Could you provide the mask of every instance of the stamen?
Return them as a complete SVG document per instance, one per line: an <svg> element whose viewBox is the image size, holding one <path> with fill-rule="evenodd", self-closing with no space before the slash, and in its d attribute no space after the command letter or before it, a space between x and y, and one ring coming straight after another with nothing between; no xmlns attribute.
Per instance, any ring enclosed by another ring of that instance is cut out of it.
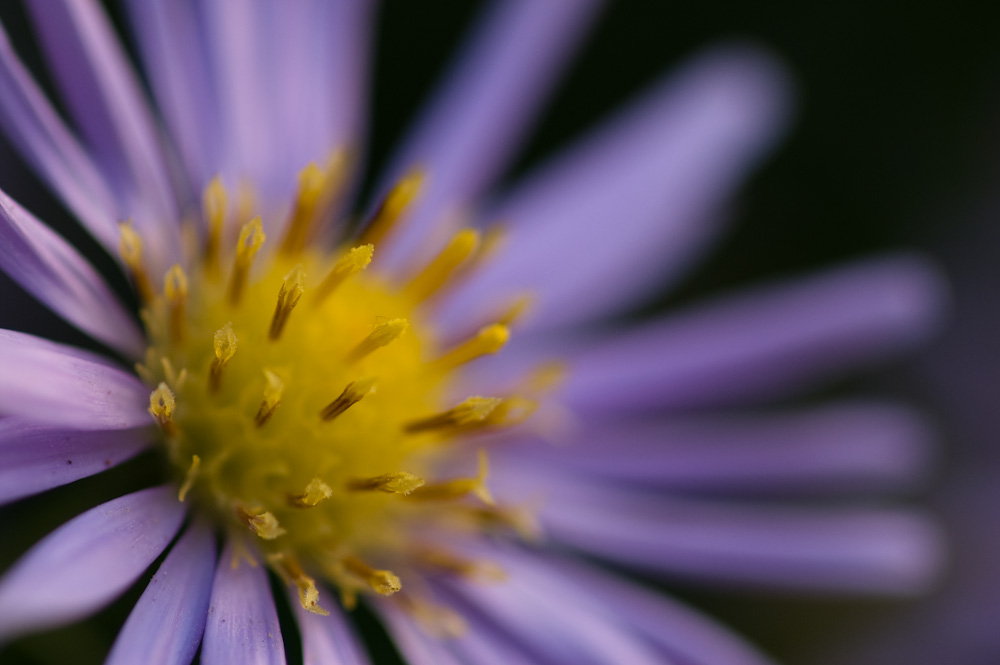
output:
<svg viewBox="0 0 1000 665"><path fill-rule="evenodd" d="M372 377L354 381L348 384L340 395L323 409L320 413L320 417L327 421L332 420L343 413L349 408L366 396L375 392L376 379Z"/></svg>
<svg viewBox="0 0 1000 665"><path fill-rule="evenodd" d="M233 331L231 321L216 332L214 336L214 347L215 357L212 361L209 374L209 390L213 393L217 392L220 386L222 371L235 353L237 345L237 337Z"/></svg>
<svg viewBox="0 0 1000 665"><path fill-rule="evenodd" d="M414 552L414 558L423 565L466 578L492 582L500 582L507 580L507 574L501 567L492 561L467 559L442 549L425 547Z"/></svg>
<svg viewBox="0 0 1000 665"><path fill-rule="evenodd" d="M355 556L347 556L342 561L344 566L348 571L368 584L373 590L382 595L392 595L401 589L400 579L390 571L374 569L370 566Z"/></svg>
<svg viewBox="0 0 1000 665"><path fill-rule="evenodd" d="M479 423L483 422L500 404L503 400L499 398L488 398L475 396L467 399L455 407L437 415L407 423L403 428L404 432L412 434L432 430L436 430Z"/></svg>
<svg viewBox="0 0 1000 665"><path fill-rule="evenodd" d="M228 196L220 177L216 175L205 189L202 196L202 209L204 218L207 223L208 229L204 250L204 268L207 275L214 277L218 276L220 269L220 260L221 242L228 202Z"/></svg>
<svg viewBox="0 0 1000 665"><path fill-rule="evenodd" d="M263 398L255 418L255 424L258 428L263 426L271 417L278 406L280 405L284 384L278 376L268 370L264 369L264 374L267 382L264 391Z"/></svg>
<svg viewBox="0 0 1000 665"><path fill-rule="evenodd" d="M424 480L408 472L395 472L369 478L352 480L347 483L347 488L356 491L379 491L404 495L408 495L418 488L424 485Z"/></svg>
<svg viewBox="0 0 1000 665"><path fill-rule="evenodd" d="M494 324L480 329L477 334L446 353L432 362L443 371L450 370L482 356L496 353L505 345L509 338L509 329L503 324Z"/></svg>
<svg viewBox="0 0 1000 665"><path fill-rule="evenodd" d="M366 244L351 249L345 256L338 260L328 275L315 291L314 300L317 304L334 292L341 284L354 275L365 269L371 262L374 251L374 244Z"/></svg>
<svg viewBox="0 0 1000 665"><path fill-rule="evenodd" d="M279 251L287 256L299 253L305 244L314 216L314 210L324 187L325 175L322 169L314 163L309 163L299 174L299 184L294 206L286 225L285 235Z"/></svg>
<svg viewBox="0 0 1000 665"><path fill-rule="evenodd" d="M495 408L486 416L480 420L468 422L456 425L457 429L466 432L473 430L494 429L512 427L526 421L537 409L538 403L533 400L518 396L511 396L499 400Z"/></svg>
<svg viewBox="0 0 1000 665"><path fill-rule="evenodd" d="M305 574L298 561L293 555L285 553L270 558L270 562L275 566L277 570L285 579L286 583L294 583L298 589L300 603L303 609L322 616L326 616L330 613L318 604L319 596L314 579Z"/></svg>
<svg viewBox="0 0 1000 665"><path fill-rule="evenodd" d="M480 449L478 459L478 469L477 476L473 478L459 478L432 484L428 484L418 488L410 494L410 498L416 500L445 501L458 499L470 494L474 495L487 505L494 505L494 500L485 485L488 469L488 461L485 451Z"/></svg>
<svg viewBox="0 0 1000 665"><path fill-rule="evenodd" d="M331 497L333 493L332 489L324 482L317 477L312 479L301 494L289 496L289 501L291 505L302 508L314 507L324 500Z"/></svg>
<svg viewBox="0 0 1000 665"><path fill-rule="evenodd" d="M188 282L187 277L180 265L175 263L167 272L164 281L164 291L169 307L169 323L171 343L178 345L183 341L185 326L185 312L188 294Z"/></svg>
<svg viewBox="0 0 1000 665"><path fill-rule="evenodd" d="M480 236L477 231L470 229L464 229L456 234L445 248L430 262L418 276L414 278L406 288L407 294L416 301L423 301L435 294L473 253L479 245Z"/></svg>
<svg viewBox="0 0 1000 665"><path fill-rule="evenodd" d="M173 414L176 404L174 395L165 382L161 382L156 389L151 392L150 399L149 412L168 436L176 434L177 428L173 418Z"/></svg>
<svg viewBox="0 0 1000 665"><path fill-rule="evenodd" d="M394 597L400 608L414 618L430 636L440 639L456 639L465 634L468 628L466 623L462 616L445 606L432 603L415 597L407 593L401 593Z"/></svg>
<svg viewBox="0 0 1000 665"><path fill-rule="evenodd" d="M304 281L305 275L302 265L298 264L286 275L280 289L276 306L272 319L268 338L273 341L278 340L292 311L299 301L304 291Z"/></svg>
<svg viewBox="0 0 1000 665"><path fill-rule="evenodd" d="M351 363L356 362L379 348L386 346L400 337L408 329L409 325L407 319L397 318L382 324L376 325L372 332L347 355L346 362Z"/></svg>
<svg viewBox="0 0 1000 665"><path fill-rule="evenodd" d="M236 255L230 279L228 293L229 302L234 306L239 304L242 297L250 267L255 256L266 238L260 218L256 217L241 228L236 250Z"/></svg>
<svg viewBox="0 0 1000 665"><path fill-rule="evenodd" d="M403 215L421 191L424 177L423 171L415 168L402 178L391 190L382 201L372 217L365 226L361 238L361 242L377 244L382 240L392 227Z"/></svg>
<svg viewBox="0 0 1000 665"><path fill-rule="evenodd" d="M185 480L178 492L178 500L183 503L195 480L201 464L201 458L197 455L193 455L191 465L186 473Z"/></svg>
<svg viewBox="0 0 1000 665"><path fill-rule="evenodd" d="M273 540L287 533L280 525L277 519L271 512L261 509L250 509L242 505L238 505L236 511L239 518L254 532L261 538L265 540Z"/></svg>
<svg viewBox="0 0 1000 665"><path fill-rule="evenodd" d="M155 295L143 257L143 244L140 236L132 227L129 221L119 224L120 234L119 253L128 270L135 288L141 301L145 303L151 302Z"/></svg>

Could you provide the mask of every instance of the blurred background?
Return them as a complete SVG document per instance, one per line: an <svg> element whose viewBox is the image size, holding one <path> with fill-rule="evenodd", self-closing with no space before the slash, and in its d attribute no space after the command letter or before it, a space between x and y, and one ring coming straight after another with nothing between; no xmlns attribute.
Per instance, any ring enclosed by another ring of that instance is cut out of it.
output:
<svg viewBox="0 0 1000 665"><path fill-rule="evenodd" d="M747 635L780 661L791 665L851 663L923 662L1000 663L1000 643L988 618L1000 615L1000 489L999 419L995 403L1000 387L1000 356L995 352L1000 326L994 286L1000 276L1000 47L996 36L1000 9L986 2L843 1L836 3L806 3L789 0L705 0L699 3L623 0L609 3L515 166L512 177L577 136L700 48L722 41L748 41L762 45L786 63L797 88L797 114L785 141L743 187L730 233L678 288L663 295L653 307L669 308L758 280L779 278L898 247L922 249L938 259L950 275L957 300L951 327L921 356L876 369L850 387L907 398L925 405L941 428L941 464L924 493L907 499L930 503L947 525L957 546L952 573L933 597L918 602L888 601L875 603L669 589ZM369 170L377 171L430 91L483 3L466 0L384 0L374 54ZM88 647L101 654L138 594L137 590L102 614L94 624L26 640L5 657L12 663L89 662ZM0 568L74 510L57 493L23 502L37 518L16 506L0 510ZM0 146L0 186L110 267L5 145ZM0 276L0 324L85 345L87 341ZM0 17L16 45L30 49L31 39L18 3L0 2ZM84 490L100 493L98 485L84 480ZM957 612L943 619L942 607Z"/></svg>

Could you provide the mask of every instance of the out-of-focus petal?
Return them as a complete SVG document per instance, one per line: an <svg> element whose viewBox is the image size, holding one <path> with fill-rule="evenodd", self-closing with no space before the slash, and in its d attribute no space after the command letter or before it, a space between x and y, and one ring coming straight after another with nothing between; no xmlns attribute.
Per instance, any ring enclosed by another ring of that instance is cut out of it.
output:
<svg viewBox="0 0 1000 665"><path fill-rule="evenodd" d="M117 207L102 175L51 106L15 53L5 32L0 28L0 117L6 136L17 149L22 157L56 193L67 207L96 239L112 252L117 248L119 235L116 225Z"/></svg>
<svg viewBox="0 0 1000 665"><path fill-rule="evenodd" d="M135 376L113 366L97 355L14 331L0 330L0 411L0 415L12 415L43 422L50 426L94 430L128 429L150 425L150 417L147 412L149 389Z"/></svg>
<svg viewBox="0 0 1000 665"><path fill-rule="evenodd" d="M157 486L112 500L75 518L53 532L31 549L0 581L0 642L20 633L60 625L94 612L126 590L161 553L177 532L184 514L183 506L177 500L175 488Z"/></svg>
<svg viewBox="0 0 1000 665"><path fill-rule="evenodd" d="M0 418L0 504L15 500L89 476L112 467L130 458L148 446L153 439L149 430L144 428L103 431L84 431L55 427L14 417Z"/></svg>
<svg viewBox="0 0 1000 665"><path fill-rule="evenodd" d="M463 53L430 106L424 111L407 143L395 159L383 191L414 165L426 170L425 188L408 217L375 255L380 267L392 269L398 262L420 258L420 248L427 246L432 250L444 241L440 234L448 231L448 218L476 201L507 165L530 126L556 79L600 7L598 0L519 0L497 3L471 35Z"/></svg>
<svg viewBox="0 0 1000 665"><path fill-rule="evenodd" d="M332 599L323 589L319 590L319 605L331 612L329 616L320 616L309 612L302 608L296 590L290 588L289 601L295 611L302 638L303 660L304 665L366 665L370 662L366 656L357 636L347 624L336 600Z"/></svg>
<svg viewBox="0 0 1000 665"><path fill-rule="evenodd" d="M213 534L210 529L201 524L190 529L181 537L150 582L126 621L113 646L105 665L187 665L192 662L204 632L215 565L216 552Z"/></svg>
<svg viewBox="0 0 1000 665"><path fill-rule="evenodd" d="M927 338L939 324L945 301L945 290L939 271L919 258L903 256L842 268L823 275L757 291L648 324L595 346L576 356L562 397L582 412L652 407L689 408L771 398L806 388L859 366L889 357Z"/></svg>
<svg viewBox="0 0 1000 665"><path fill-rule="evenodd" d="M157 275L179 257L179 217L152 113L143 97L140 85L103 10L92 0L53 0L41 3L28 3L53 72L69 108L97 158L119 202L121 215L131 218L150 244L148 261Z"/></svg>
<svg viewBox="0 0 1000 665"><path fill-rule="evenodd" d="M377 608L384 623L396 646L410 665L466 665L450 653L445 646L445 641L431 637L422 631L413 618L404 614L397 608L387 603L381 603Z"/></svg>
<svg viewBox="0 0 1000 665"><path fill-rule="evenodd" d="M0 191L0 268L22 287L63 318L112 348L134 359L140 357L145 347L144 338L135 321L129 316L96 270L69 244Z"/></svg>
<svg viewBox="0 0 1000 665"><path fill-rule="evenodd" d="M260 565L253 566L241 559L235 567L231 544L225 548L219 561L212 587L211 598L204 638L201 659L205 665L230 665L237 662L243 665L283 665L285 661L282 637L274 603L264 568Z"/></svg>
<svg viewBox="0 0 1000 665"><path fill-rule="evenodd" d="M541 327L572 323L627 308L690 265L717 234L722 211L745 176L772 143L787 116L788 92L782 69L766 55L747 49L725 49L702 56L678 75L666 81L618 118L532 176L491 210L489 218L503 220L507 237L501 252L466 284L442 312L446 321L478 318L517 294L528 292L535 298L536 315L524 325Z"/></svg>
<svg viewBox="0 0 1000 665"><path fill-rule="evenodd" d="M873 403L845 403L797 411L747 415L678 417L669 420L639 422L585 421L573 429L568 445L547 445L532 441L513 449L510 445L497 451L496 456L516 455L540 466L563 466L600 477L676 490L772 493L882 490L906 488L925 476L933 456L931 428L918 413L903 406Z"/></svg>

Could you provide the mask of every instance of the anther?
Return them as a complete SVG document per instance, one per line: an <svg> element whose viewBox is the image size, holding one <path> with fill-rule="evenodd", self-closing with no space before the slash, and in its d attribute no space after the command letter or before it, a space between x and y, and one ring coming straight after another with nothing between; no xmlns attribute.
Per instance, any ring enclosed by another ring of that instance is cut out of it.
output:
<svg viewBox="0 0 1000 665"><path fill-rule="evenodd" d="M292 311L299 301L304 291L304 281L305 275L302 265L298 264L285 276L279 292L276 307L272 319L269 332L269 339L273 341L279 339Z"/></svg>
<svg viewBox="0 0 1000 665"><path fill-rule="evenodd" d="M228 196L220 177L216 175L205 189L202 196L202 206L203 216L208 228L208 231L204 248L204 266L206 274L213 277L219 274L220 262L221 241L228 203Z"/></svg>
<svg viewBox="0 0 1000 665"><path fill-rule="evenodd" d="M239 304L245 287L249 270L255 256L266 238L259 216L241 227L236 249L236 255L229 283L228 294L229 302L234 306Z"/></svg>
<svg viewBox="0 0 1000 665"><path fill-rule="evenodd" d="M397 318L375 326L371 333L354 348L346 357L346 362L351 363L358 361L374 351L389 344L397 339L408 329L409 325L407 319Z"/></svg>
<svg viewBox="0 0 1000 665"><path fill-rule="evenodd" d="M343 413L366 396L375 392L376 378L369 377L350 382L338 397L325 407L320 413L320 417L327 421L332 420Z"/></svg>
<svg viewBox="0 0 1000 665"><path fill-rule="evenodd" d="M391 595L401 590L401 584L399 578L389 570L377 570L355 556L347 556L342 561L345 568L351 573L368 584L373 590L382 595Z"/></svg>
<svg viewBox="0 0 1000 665"><path fill-rule="evenodd" d="M466 634L468 627L462 616L445 606L436 604L417 598L405 593L400 593L393 599L399 607L417 621L428 634L439 639L456 639Z"/></svg>
<svg viewBox="0 0 1000 665"><path fill-rule="evenodd" d="M495 354L505 345L509 338L509 329L503 324L494 324L482 328L473 336L460 344L432 362L436 366L442 370L450 370L485 355Z"/></svg>
<svg viewBox="0 0 1000 665"><path fill-rule="evenodd" d="M445 501L458 499L470 494L474 495L487 505L494 505L494 500L485 485L488 469L488 463L485 451L480 449L478 459L478 471L476 477L470 478L459 478L426 485L416 489L409 495L410 500Z"/></svg>
<svg viewBox="0 0 1000 665"><path fill-rule="evenodd" d="M201 464L201 458L197 455L192 455L192 462L185 476L184 482L180 488L178 494L178 500L183 503L195 480Z"/></svg>
<svg viewBox="0 0 1000 665"><path fill-rule="evenodd" d="M175 264L167 272L164 279L164 292L169 308L169 325L171 341L175 346L183 342L185 326L185 312L188 296L188 282L186 274L179 264Z"/></svg>
<svg viewBox="0 0 1000 665"><path fill-rule="evenodd" d="M176 425L173 419L173 414L176 404L174 395L165 382L161 382L156 389L151 392L148 411L158 423L165 434L170 435L176 434L177 430Z"/></svg>
<svg viewBox="0 0 1000 665"><path fill-rule="evenodd" d="M119 253L128 270L136 290L142 302L147 303L151 302L155 296L143 256L143 244L140 236L132 227L129 221L119 224L120 234Z"/></svg>
<svg viewBox="0 0 1000 665"><path fill-rule="evenodd" d="M286 224L285 234L280 249L281 253L287 256L297 254L304 247L314 216L314 212L324 186L325 175L322 169L314 163L310 163L300 171L298 179L298 188L293 209Z"/></svg>
<svg viewBox="0 0 1000 665"><path fill-rule="evenodd" d="M506 573L499 565L487 560L476 560L464 558L443 549L424 547L414 551L414 558L423 565L466 578L492 582L504 581L507 577Z"/></svg>
<svg viewBox="0 0 1000 665"><path fill-rule="evenodd" d="M448 280L479 246L480 236L477 231L470 229L464 229L456 234L447 245L406 287L406 293L417 302L428 299L443 287Z"/></svg>
<svg viewBox="0 0 1000 665"><path fill-rule="evenodd" d="M348 489L356 491L378 491L403 495L407 495L425 484L424 480L408 472L394 472L369 478L349 480L347 484Z"/></svg>
<svg viewBox="0 0 1000 665"><path fill-rule="evenodd" d="M249 528L261 538L265 540L273 540L285 534L286 530L281 527L277 519L271 512L261 509L251 509L239 504L236 508L237 515Z"/></svg>
<svg viewBox="0 0 1000 665"><path fill-rule="evenodd" d="M404 214L411 204L418 196L422 188L424 177L423 172L419 169L413 169L407 174L390 190L364 228L361 238L362 242L377 244L381 241L393 226Z"/></svg>
<svg viewBox="0 0 1000 665"><path fill-rule="evenodd" d="M255 418L255 424L258 428L263 426L271 417L280 404L284 385L281 379L273 373L265 369L264 373L266 381L262 400Z"/></svg>
<svg viewBox="0 0 1000 665"><path fill-rule="evenodd" d="M458 405L442 413L422 419L412 421L404 425L403 430L407 433L416 433L471 425L484 422L503 401L499 398L488 398L476 396L467 399Z"/></svg>
<svg viewBox="0 0 1000 665"><path fill-rule="evenodd" d="M325 279L317 288L315 292L314 301L318 303L334 292L343 282L365 269L371 262L374 251L374 244L367 244L353 248L344 256L338 260Z"/></svg>
<svg viewBox="0 0 1000 665"><path fill-rule="evenodd" d="M303 508L314 507L324 500L331 497L333 493L332 489L324 482L318 478L313 478L305 488L303 492L299 494L289 496L289 502L292 506Z"/></svg>
<svg viewBox="0 0 1000 665"><path fill-rule="evenodd" d="M237 337L233 331L231 323L227 323L215 333L213 342L215 358L212 360L209 372L209 389L212 393L217 392L221 384L222 371L234 355L237 347Z"/></svg>
<svg viewBox="0 0 1000 665"><path fill-rule="evenodd" d="M330 613L318 604L319 596L315 581L304 572L298 561L293 555L285 553L269 558L272 565L281 576L285 579L286 583L294 583L298 590L299 598L302 608L312 613L327 617Z"/></svg>

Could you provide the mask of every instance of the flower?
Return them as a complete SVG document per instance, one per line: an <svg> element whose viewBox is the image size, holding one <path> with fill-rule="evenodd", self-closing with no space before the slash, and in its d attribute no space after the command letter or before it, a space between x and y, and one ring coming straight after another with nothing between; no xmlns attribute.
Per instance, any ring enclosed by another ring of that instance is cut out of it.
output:
<svg viewBox="0 0 1000 665"><path fill-rule="evenodd" d="M5 194L0 201L0 267L43 303L112 350L111 358L12 331L0 331L0 498L8 502L101 471L153 446L160 453L165 482L90 508L39 542L0 579L0 640L81 618L121 594L167 551L113 646L109 662L190 662L199 648L205 663L283 662L284 644L266 569L289 588L306 662L361 662L361 649L330 591L349 609L361 600L378 615L409 662L765 663L753 648L680 605L613 577L571 555L571 549L675 579L828 591L911 593L923 588L937 567L941 547L934 527L906 510L803 501L777 507L774 495L843 497L899 485L917 474L926 453L926 427L906 407L865 401L777 410L714 412L716 408L763 404L919 342L937 320L942 290L934 270L916 257L881 258L787 285L775 285L623 330L592 325L624 311L690 264L715 234L736 181L769 146L785 116L787 100L781 67L757 51L729 47L704 54L590 138L504 193L491 188L594 10L594 3L518 1L496 5L404 146L355 231L343 220L361 152L364 42L372 11L366 3L246 3L130 2L128 12L168 142L97 2L57 0L28 5L77 134L62 121L4 40L0 45L0 119L16 148L130 277L141 305L141 327L78 252Z"/></svg>

